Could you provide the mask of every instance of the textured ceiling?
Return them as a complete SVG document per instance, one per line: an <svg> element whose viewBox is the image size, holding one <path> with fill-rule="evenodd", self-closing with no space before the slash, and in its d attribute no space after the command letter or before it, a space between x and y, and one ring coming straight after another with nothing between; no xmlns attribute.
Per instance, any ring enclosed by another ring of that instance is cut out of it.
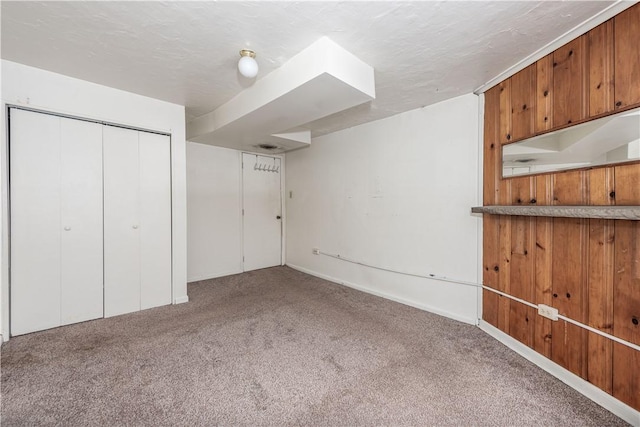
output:
<svg viewBox="0 0 640 427"><path fill-rule="evenodd" d="M256 50L260 79L322 36L327 36L375 69L377 98L371 102L308 124L314 136L389 116L470 92L518 61L613 3L596 1L474 2L381 1L225 2L21 2L1 1L2 58L186 106L188 120L212 111L252 83L236 73L237 53L242 47Z"/></svg>

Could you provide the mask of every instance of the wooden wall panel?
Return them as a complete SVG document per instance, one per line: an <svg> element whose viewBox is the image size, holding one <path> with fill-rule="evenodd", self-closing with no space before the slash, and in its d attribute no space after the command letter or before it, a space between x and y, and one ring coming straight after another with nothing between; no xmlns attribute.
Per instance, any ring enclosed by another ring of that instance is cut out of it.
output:
<svg viewBox="0 0 640 427"><path fill-rule="evenodd" d="M501 162L501 145L499 139L500 128L499 123L500 87L495 87L485 93L484 126L483 125L484 137L483 157L485 172L483 182L483 203L486 205L495 205L498 201L498 184L502 175L500 166Z"/></svg>
<svg viewBox="0 0 640 427"><path fill-rule="evenodd" d="M588 39L589 59L589 117L607 113L614 109L614 86L613 82L614 62L613 27L613 21L610 20L590 31L587 35Z"/></svg>
<svg viewBox="0 0 640 427"><path fill-rule="evenodd" d="M640 5L635 5L614 17L614 26L615 68L614 72L615 84L615 108L623 108L640 102Z"/></svg>
<svg viewBox="0 0 640 427"><path fill-rule="evenodd" d="M615 335L640 346L640 221L615 221L615 271L613 304L614 304L613 330ZM635 408L640 408L640 352L614 342L613 355L613 396Z"/></svg>
<svg viewBox="0 0 640 427"><path fill-rule="evenodd" d="M535 131L539 132L551 129L553 125L553 106L552 102L553 96L553 53L536 62L536 108Z"/></svg>
<svg viewBox="0 0 640 427"><path fill-rule="evenodd" d="M557 307L560 313L577 321L584 322L584 274L582 267L585 244L585 220L572 218L555 218L553 229L552 287L553 307ZM552 322L552 359L577 375L582 376L585 367L584 358L585 334L581 328L563 321Z"/></svg>
<svg viewBox="0 0 640 427"><path fill-rule="evenodd" d="M535 106L536 98L536 64L533 64L514 75L511 79L511 140L517 140L526 138L532 136L535 131L535 116L536 110Z"/></svg>
<svg viewBox="0 0 640 427"><path fill-rule="evenodd" d="M512 140L511 133L511 80L506 80L498 85L499 95L499 121L500 143L503 144L510 142Z"/></svg>
<svg viewBox="0 0 640 427"><path fill-rule="evenodd" d="M576 122L586 117L588 109L585 95L586 87L585 59L588 55L585 42L587 38L583 36L558 49L553 54L553 91L552 95L553 109L553 126L560 126Z"/></svg>
<svg viewBox="0 0 640 427"><path fill-rule="evenodd" d="M615 185L614 196L616 205L636 205L640 204L640 172L639 174L640 165L632 164L632 165L615 166Z"/></svg>
<svg viewBox="0 0 640 427"><path fill-rule="evenodd" d="M589 224L589 253L587 295L588 305L587 323L591 326L608 333L613 333L613 285L614 263L614 232L613 221L596 219L590 219ZM588 333L588 355L587 380L608 393L612 393L612 354L613 348L612 341L593 333Z"/></svg>
<svg viewBox="0 0 640 427"><path fill-rule="evenodd" d="M511 217L511 251L510 274L510 294L530 302L533 298L534 276L534 264L535 254L533 247L535 237L534 230L535 219L528 217ZM510 335L526 345L533 347L533 336L535 316L533 309L515 301L510 301L510 309L509 316L510 322L509 331Z"/></svg>
<svg viewBox="0 0 640 427"><path fill-rule="evenodd" d="M510 286L511 256L511 218L506 216L500 216L499 219L499 277L498 282L500 291L510 294L511 292ZM511 300L505 297L499 296L498 301L498 328L509 335L510 329L510 312Z"/></svg>
<svg viewBox="0 0 640 427"><path fill-rule="evenodd" d="M483 218L483 233L485 237L483 241L483 285L500 290L499 281L499 268L500 263L498 258L499 252L499 218L494 216L487 216ZM483 289L483 319L498 328L498 319L499 299L497 294Z"/></svg>
<svg viewBox="0 0 640 427"><path fill-rule="evenodd" d="M584 171L571 171L567 172L557 173L552 175L552 195L553 204L558 205L582 205L586 204L587 198L587 188L586 179L587 173Z"/></svg>
<svg viewBox="0 0 640 427"><path fill-rule="evenodd" d="M496 86L485 94L485 153L484 178L485 204L524 205L640 205L640 163L501 179L501 145L533 135L568 126L572 123L640 105L640 4L637 4ZM534 303L554 306L564 315L640 345L640 222L591 219L547 218L530 218L486 215L484 221L484 282L500 290ZM508 299L484 292L483 318L530 347L640 411L640 353L563 321L554 322L537 315L534 310Z"/></svg>

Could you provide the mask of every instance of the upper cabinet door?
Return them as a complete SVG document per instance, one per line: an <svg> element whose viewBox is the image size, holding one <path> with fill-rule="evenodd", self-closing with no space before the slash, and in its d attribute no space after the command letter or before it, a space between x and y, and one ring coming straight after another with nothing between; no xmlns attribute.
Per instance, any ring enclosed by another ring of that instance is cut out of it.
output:
<svg viewBox="0 0 640 427"><path fill-rule="evenodd" d="M535 133L536 73L536 64L532 64L511 77L511 90L511 140L516 140L526 138L531 136Z"/></svg>
<svg viewBox="0 0 640 427"><path fill-rule="evenodd" d="M614 55L613 32L613 20L609 20L593 29L587 34L589 51L589 117L591 117L610 112L614 109Z"/></svg>
<svg viewBox="0 0 640 427"><path fill-rule="evenodd" d="M585 118L588 110L585 96L587 79L585 71L586 43L586 34L558 49L553 54L553 126L558 127L578 121Z"/></svg>
<svg viewBox="0 0 640 427"><path fill-rule="evenodd" d="M614 19L615 70L615 108L617 109L640 103L640 5L636 5L617 15Z"/></svg>

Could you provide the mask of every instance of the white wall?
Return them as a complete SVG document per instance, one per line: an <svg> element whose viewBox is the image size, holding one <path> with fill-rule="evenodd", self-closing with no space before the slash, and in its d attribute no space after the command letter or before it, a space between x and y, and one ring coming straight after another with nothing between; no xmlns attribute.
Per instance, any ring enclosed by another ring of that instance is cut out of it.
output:
<svg viewBox="0 0 640 427"><path fill-rule="evenodd" d="M188 261L187 276L189 282L223 276L242 272L241 223L241 159L239 151L190 142L187 142L187 187Z"/></svg>
<svg viewBox="0 0 640 427"><path fill-rule="evenodd" d="M3 60L2 65L2 113L4 117L0 124L4 142L0 145L2 192L2 207L1 216L2 230L1 265L2 291L0 305L2 310L1 321L1 328L4 338L8 337L9 318L8 305L8 237L6 108L6 104L22 105L44 110L164 132L171 133L172 201L172 263L173 297L174 304L188 301L186 283L187 256L186 245L186 175L185 152L185 122L184 107L50 72Z"/></svg>
<svg viewBox="0 0 640 427"><path fill-rule="evenodd" d="M287 205L287 264L304 271L466 322L476 323L479 293L474 287L390 273L312 253L312 247L377 266L424 275L433 274L478 283L478 235L480 220L470 214L470 207L478 205L478 137L478 97L470 94L430 106L313 139L310 148L287 153L286 199Z"/></svg>

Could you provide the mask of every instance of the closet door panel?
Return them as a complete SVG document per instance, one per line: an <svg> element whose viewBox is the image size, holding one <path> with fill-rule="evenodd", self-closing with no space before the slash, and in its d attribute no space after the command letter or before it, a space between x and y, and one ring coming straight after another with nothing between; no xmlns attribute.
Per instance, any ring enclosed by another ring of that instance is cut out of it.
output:
<svg viewBox="0 0 640 427"><path fill-rule="evenodd" d="M61 321L62 325L103 317L103 231L102 156L102 124L62 118L60 123L61 145L61 203L60 207L62 228L61 251Z"/></svg>
<svg viewBox="0 0 640 427"><path fill-rule="evenodd" d="M11 274L10 278L11 320L11 335L17 335L58 326L60 325L60 164L60 118L43 114L15 109L10 110L10 186L11 208Z"/></svg>
<svg viewBox="0 0 640 427"><path fill-rule="evenodd" d="M139 132L140 178L140 208L141 280L140 284L141 294L141 308L143 309L164 305L171 303L171 186L170 163L170 140L168 136L143 132Z"/></svg>
<svg viewBox="0 0 640 427"><path fill-rule="evenodd" d="M104 202L104 313L106 317L140 310L140 244L139 209L139 176L138 131L108 126L104 126L103 131Z"/></svg>

